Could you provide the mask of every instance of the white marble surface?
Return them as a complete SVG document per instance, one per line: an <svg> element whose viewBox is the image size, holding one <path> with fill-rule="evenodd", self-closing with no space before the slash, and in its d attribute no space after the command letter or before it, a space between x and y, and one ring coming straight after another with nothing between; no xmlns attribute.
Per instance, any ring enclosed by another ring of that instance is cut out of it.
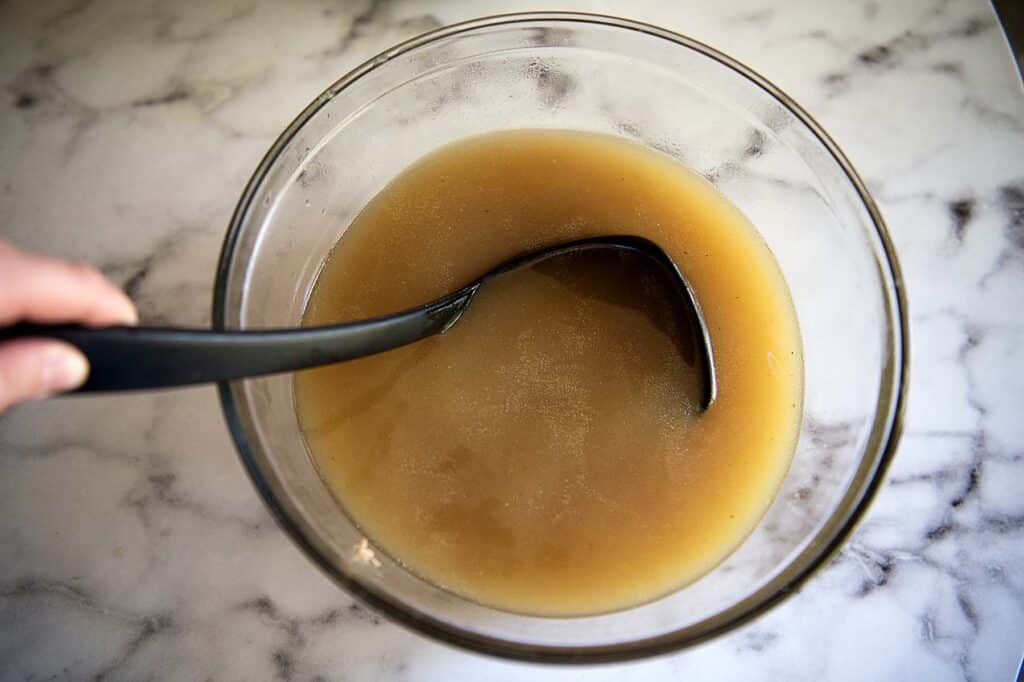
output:
<svg viewBox="0 0 1024 682"><path fill-rule="evenodd" d="M887 485L847 549L797 596L741 630L684 653L635 664L568 670L493 661L430 643L357 607L309 564L270 519L240 468L211 387L154 395L63 401L24 406L0 418L0 679L224 679L597 680L683 678L694 680L1012 680L1024 646L1024 258L1024 96L991 8L981 0L645 2L563 2L562 7L627 15L693 35L741 59L779 84L815 115L843 146L878 198L903 262L912 307L913 379L905 438ZM0 235L24 246L94 262L127 287L147 322L208 323L214 264L228 217L249 174L279 130L324 87L365 58L409 35L472 16L529 8L503 1L329 3L104 1L24 2L0 5Z"/></svg>

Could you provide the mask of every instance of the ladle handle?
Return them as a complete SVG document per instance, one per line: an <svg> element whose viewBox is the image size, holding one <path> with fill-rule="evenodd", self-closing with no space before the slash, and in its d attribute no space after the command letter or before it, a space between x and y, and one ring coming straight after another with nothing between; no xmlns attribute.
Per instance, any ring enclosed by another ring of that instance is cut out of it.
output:
<svg viewBox="0 0 1024 682"><path fill-rule="evenodd" d="M456 321L468 304L476 289L467 289L429 304L393 315L326 327L249 331L217 331L201 329L129 327L90 328L72 325L20 324L0 329L0 341L34 337L59 339L78 348L89 361L90 371L87 381L77 392L99 392L161 388L239 379L315 367L387 351L444 331Z"/></svg>

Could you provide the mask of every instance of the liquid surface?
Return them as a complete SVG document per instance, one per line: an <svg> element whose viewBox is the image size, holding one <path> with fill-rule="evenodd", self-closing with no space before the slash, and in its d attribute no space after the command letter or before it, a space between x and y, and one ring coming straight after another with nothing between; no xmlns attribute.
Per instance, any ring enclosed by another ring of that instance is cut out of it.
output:
<svg viewBox="0 0 1024 682"><path fill-rule="evenodd" d="M341 504L373 542L419 576L487 606L540 615L590 614L631 607L686 585L717 565L749 534L772 501L788 468L799 426L802 396L802 362L796 320L786 286L767 247L739 211L702 178L660 154L608 136L557 131L510 131L471 138L440 149L404 172L370 202L330 254L311 295L303 323L321 325L398 311L452 292L517 253L568 240L604 234L637 234L656 242L672 257L694 287L711 332L720 392L710 411L700 412L697 369L683 361L678 340L653 306L656 299L625 262L556 263L506 275L483 288L463 317L448 333L385 354L297 374L295 388L299 415L316 467Z"/></svg>

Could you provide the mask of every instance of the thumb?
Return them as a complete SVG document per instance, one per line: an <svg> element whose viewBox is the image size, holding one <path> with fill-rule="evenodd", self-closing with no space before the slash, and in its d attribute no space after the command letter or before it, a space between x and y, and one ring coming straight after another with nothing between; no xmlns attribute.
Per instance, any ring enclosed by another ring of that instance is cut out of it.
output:
<svg viewBox="0 0 1024 682"><path fill-rule="evenodd" d="M0 344L0 411L18 402L48 396L75 388L83 383L88 375L88 364L86 358L76 349L68 344L59 341L39 339L19 339Z"/></svg>

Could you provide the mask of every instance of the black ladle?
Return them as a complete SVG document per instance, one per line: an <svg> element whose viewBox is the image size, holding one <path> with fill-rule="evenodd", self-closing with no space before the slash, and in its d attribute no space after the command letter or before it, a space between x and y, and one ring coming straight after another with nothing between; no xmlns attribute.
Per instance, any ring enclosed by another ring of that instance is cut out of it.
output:
<svg viewBox="0 0 1024 682"><path fill-rule="evenodd" d="M691 286L669 256L653 242L636 236L609 236L572 241L524 254L504 262L462 289L429 303L391 315L330 326L250 331L216 331L201 329L128 327L87 328L82 326L21 324L0 329L0 341L28 337L45 337L63 340L81 350L90 362L90 376L78 392L94 392L160 388L232 380L309 368L380 353L444 332L455 325L481 287L501 275L554 258L594 250L629 252L646 257L669 277L674 300L668 302L684 329L692 330L695 363L704 376L701 405L707 409L715 399L717 390L710 336L702 312Z"/></svg>

